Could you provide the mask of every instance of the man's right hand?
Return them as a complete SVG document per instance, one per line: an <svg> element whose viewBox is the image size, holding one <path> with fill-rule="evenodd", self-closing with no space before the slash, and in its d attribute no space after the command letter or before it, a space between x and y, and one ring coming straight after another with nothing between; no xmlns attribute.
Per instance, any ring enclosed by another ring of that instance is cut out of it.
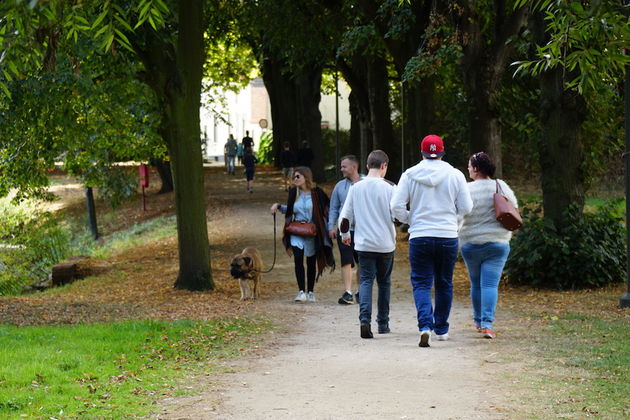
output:
<svg viewBox="0 0 630 420"><path fill-rule="evenodd" d="M334 240L336 237L336 229L331 229L329 232L329 236L331 240Z"/></svg>

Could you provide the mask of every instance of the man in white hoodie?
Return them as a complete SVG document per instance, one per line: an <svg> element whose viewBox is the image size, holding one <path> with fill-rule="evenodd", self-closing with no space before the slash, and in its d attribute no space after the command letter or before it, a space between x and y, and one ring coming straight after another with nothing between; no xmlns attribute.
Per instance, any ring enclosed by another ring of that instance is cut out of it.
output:
<svg viewBox="0 0 630 420"><path fill-rule="evenodd" d="M472 212L473 203L463 173L442 160L444 153L443 139L436 135L428 135L421 142L422 161L403 173L391 202L392 215L401 222L409 224L409 257L411 269L410 277L417 311L418 326L420 333L419 347L430 347L432 330L439 341L448 340L449 318L453 294L452 280L454 267L458 251L458 217ZM430 293L435 282L435 309L432 304Z"/></svg>

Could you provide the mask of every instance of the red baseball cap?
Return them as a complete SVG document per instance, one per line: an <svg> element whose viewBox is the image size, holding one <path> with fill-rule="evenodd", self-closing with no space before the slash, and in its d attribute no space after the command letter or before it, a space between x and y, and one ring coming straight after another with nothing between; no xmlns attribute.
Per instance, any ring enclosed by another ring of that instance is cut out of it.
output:
<svg viewBox="0 0 630 420"><path fill-rule="evenodd" d="M443 142L442 138L436 135L428 135L424 137L421 143L421 152L423 156L430 158L436 158L445 155Z"/></svg>

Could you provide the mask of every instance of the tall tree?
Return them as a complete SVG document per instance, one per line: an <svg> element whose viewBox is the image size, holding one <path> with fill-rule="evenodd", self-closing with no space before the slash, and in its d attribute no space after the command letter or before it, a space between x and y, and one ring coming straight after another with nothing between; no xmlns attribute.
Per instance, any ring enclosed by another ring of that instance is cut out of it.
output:
<svg viewBox="0 0 630 420"><path fill-rule="evenodd" d="M582 211L587 183L592 173L584 158L592 154L594 145L599 141L595 136L584 136L584 123L589 115L588 108L593 102L592 97L608 83L617 83L624 71L624 66L630 64L630 57L621 54L621 48L627 47L630 36L630 23L627 12L628 7L611 0L583 3L575 2L567 3L544 1L535 1L534 10L530 22L536 45L534 60L519 62L519 71L530 73L539 77L541 92L540 122L542 129L540 159L542 175L543 202L545 217L553 221L559 229L565 225L567 210L576 209L579 215Z"/></svg>
<svg viewBox="0 0 630 420"><path fill-rule="evenodd" d="M470 148L469 152L486 151L492 156L497 166L497 176L502 176L501 124L497 98L502 80L510 62L514 44L511 39L525 27L528 8L524 5L514 9L514 1L498 0L491 2L480 2L472 0L453 1L452 8L456 25L460 30L460 41L462 50L461 71L468 107L469 141Z"/></svg>
<svg viewBox="0 0 630 420"><path fill-rule="evenodd" d="M6 25L0 32L0 47L3 56L2 73L6 79L20 76L51 62L60 39L77 41L82 34L100 42L103 50L114 52L118 46L134 54L138 53L147 67L147 83L155 92L163 112L160 133L167 145L171 159L176 201L180 270L174 286L194 290L213 289L205 212L199 119L199 110L203 59L204 9L202 0L176 1L174 14L163 0L143 0L131 8L128 3L87 1L66 2L60 0L43 3L12 0L0 4L0 12ZM36 43L34 34L43 33L44 42ZM7 84L0 81L0 88L6 89Z"/></svg>

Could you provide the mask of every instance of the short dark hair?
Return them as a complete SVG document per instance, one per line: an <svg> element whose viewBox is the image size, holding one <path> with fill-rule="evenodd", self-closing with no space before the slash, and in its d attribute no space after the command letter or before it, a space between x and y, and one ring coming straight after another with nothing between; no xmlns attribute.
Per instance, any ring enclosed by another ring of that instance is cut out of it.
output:
<svg viewBox="0 0 630 420"><path fill-rule="evenodd" d="M290 143L287 141L285 141L284 144L284 148L290 148Z"/></svg>
<svg viewBox="0 0 630 420"><path fill-rule="evenodd" d="M354 155L349 154L351 155L346 155L341 157L340 162L344 160L349 160L353 162L358 166L359 165L359 161L357 157Z"/></svg>
<svg viewBox="0 0 630 420"><path fill-rule="evenodd" d="M496 167L491 158L484 152L479 152L472 155L469 161L471 166L475 169L480 172L485 176L493 178L495 173Z"/></svg>
<svg viewBox="0 0 630 420"><path fill-rule="evenodd" d="M381 165L389 162L388 155L384 151L380 150L374 150L368 155L367 162L367 168L370 169L376 168L377 169L381 167Z"/></svg>

